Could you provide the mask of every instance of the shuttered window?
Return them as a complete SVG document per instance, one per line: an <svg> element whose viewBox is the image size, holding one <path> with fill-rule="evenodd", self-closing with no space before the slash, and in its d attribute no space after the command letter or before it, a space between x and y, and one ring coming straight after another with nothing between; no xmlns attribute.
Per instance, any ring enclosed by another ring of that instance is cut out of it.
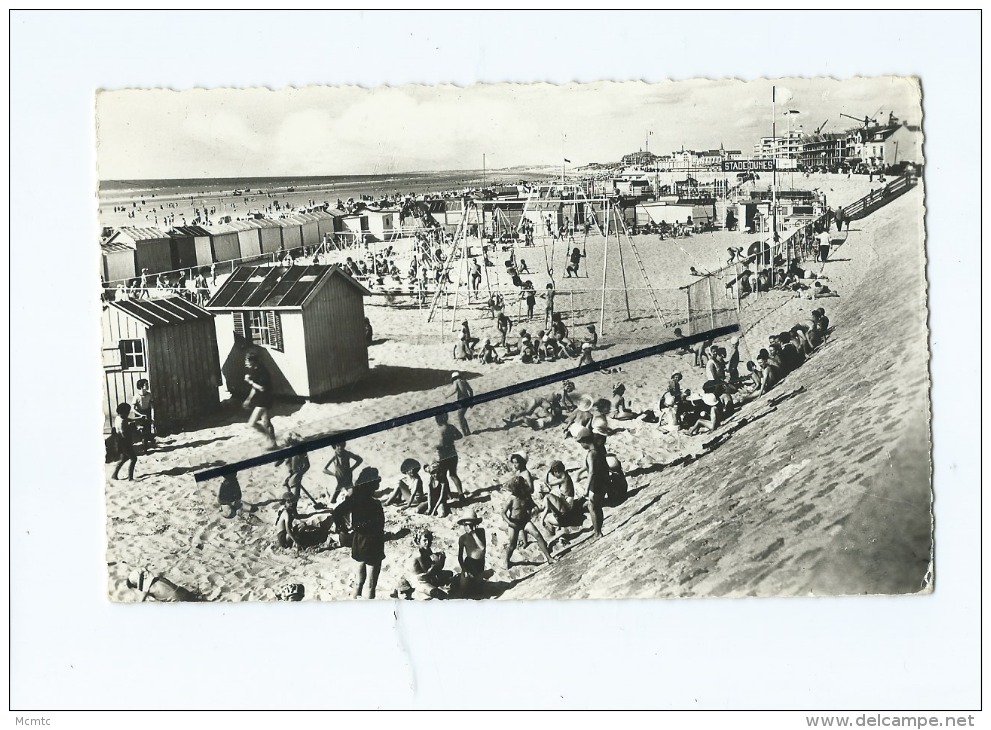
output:
<svg viewBox="0 0 991 730"><path fill-rule="evenodd" d="M119 344L115 347L103 348L103 366L105 370L120 370L122 366L122 350Z"/></svg>
<svg viewBox="0 0 991 730"><path fill-rule="evenodd" d="M280 314L274 311L265 311L266 321L269 332L269 336L270 340L269 345L274 349L281 352L284 350Z"/></svg>
<svg viewBox="0 0 991 730"><path fill-rule="evenodd" d="M282 333L280 312L272 310L258 310L260 311L234 312L234 324L235 334L242 337L253 344L267 347L279 351L284 351L284 342Z"/></svg>
<svg viewBox="0 0 991 730"><path fill-rule="evenodd" d="M235 336L243 339L247 339L247 329L245 321L246 317L244 312L233 312L233 323Z"/></svg>

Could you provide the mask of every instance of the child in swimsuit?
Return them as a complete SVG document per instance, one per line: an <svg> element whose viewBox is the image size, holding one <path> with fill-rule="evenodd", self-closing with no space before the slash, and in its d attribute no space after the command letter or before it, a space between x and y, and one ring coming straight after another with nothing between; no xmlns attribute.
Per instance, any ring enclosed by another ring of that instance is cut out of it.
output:
<svg viewBox="0 0 991 730"><path fill-rule="evenodd" d="M281 498L282 506L278 513L276 523L276 544L280 547L287 549L293 547L298 551L300 547L296 523L297 514L296 509L296 498L292 493L287 491Z"/></svg>
<svg viewBox="0 0 991 730"><path fill-rule="evenodd" d="M458 560L462 571L459 580L460 594L465 595L476 586L477 582L481 581L485 569L486 547L486 538L484 529L480 528L481 520L473 510L457 522L465 527L465 532L459 539L459 551Z"/></svg>
<svg viewBox="0 0 991 730"><path fill-rule="evenodd" d="M515 452L510 455L509 459L514 469L513 478L519 477L523 479L531 496L534 493L535 479L533 475L527 468L527 455L522 452Z"/></svg>
<svg viewBox="0 0 991 730"><path fill-rule="evenodd" d="M631 420L636 418L638 414L629 409L625 400L625 385L621 383L615 386L613 390L613 399L611 405L611 417L617 420Z"/></svg>
<svg viewBox="0 0 991 730"><path fill-rule="evenodd" d="M574 482L561 461L553 461L545 477L545 482L549 491L546 497L545 507L540 520L549 530L552 537L560 525L561 519L570 513L574 506L575 496Z"/></svg>
<svg viewBox="0 0 991 730"><path fill-rule="evenodd" d="M401 505L405 502L407 508L426 501L423 487L423 483L420 473L421 465L416 459L408 458L402 462L401 467L402 477L393 491L384 502L386 506L397 504Z"/></svg>
<svg viewBox="0 0 991 730"><path fill-rule="evenodd" d="M544 538L532 521L532 515L536 508L531 495L530 489L525 478L521 476L516 476L508 483L507 488L511 495L511 499L503 512L503 516L510 528L510 537L506 547L505 566L507 570L511 567L511 559L521 533L528 533L534 536L547 562L554 562Z"/></svg>
<svg viewBox="0 0 991 730"><path fill-rule="evenodd" d="M346 449L346 443L334 444L334 454L324 467L324 472L335 477L336 481L336 487L330 499L331 503L335 502L342 491L347 492L352 488L354 470L363 462L362 458Z"/></svg>

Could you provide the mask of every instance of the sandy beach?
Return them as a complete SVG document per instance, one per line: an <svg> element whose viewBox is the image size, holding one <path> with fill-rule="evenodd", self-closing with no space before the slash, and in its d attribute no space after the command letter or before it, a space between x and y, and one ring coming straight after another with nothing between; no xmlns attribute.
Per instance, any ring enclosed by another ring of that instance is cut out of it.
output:
<svg viewBox="0 0 991 730"><path fill-rule="evenodd" d="M851 227L824 271L841 296L821 301L837 330L826 348L776 389L775 397L802 390L770 412L765 402L750 403L714 436L667 437L653 424L630 420L607 443L627 469L632 497L606 514L605 538L591 544L587 530L571 544L554 548L560 559L546 568L535 545L518 552L511 570L500 567L508 533L500 514L507 496L496 486L509 476L508 452L524 449L537 479L556 458L574 470L582 464L583 451L556 428L541 432L502 423L513 404L494 401L468 412L474 433L459 443L461 477L471 497L444 520L386 507L387 541L378 597L385 598L409 572L413 529L428 525L451 565L456 564L459 516L476 509L487 534L490 596L503 598L728 595L795 595L850 592L868 584L876 592L920 590L928 558L929 509L922 191L920 187ZM291 552L273 546L276 504L227 520L216 507L217 482L199 485L193 473L255 454L261 447L240 409L229 403L214 419L163 439L137 462L136 482L106 481L108 590L113 601L139 599L123 582L130 569L144 566L214 601L271 600L284 583L304 583L307 600L348 599L353 589L354 564L347 550ZM365 308L376 334L369 352L372 370L364 381L327 402L277 405L273 422L278 435L295 430L308 439L449 401L451 369L463 371L477 394L562 369L562 363L457 366L451 357L452 321L426 323L426 312L414 303L371 297ZM684 310L682 286L692 281L689 266L711 271L725 264L727 246L749 244L753 236L723 232L663 241L652 235L635 239L664 315L658 321L633 262L613 250L605 262L609 293L598 359L669 339ZM671 353L576 380L577 392L605 398L623 381L633 410L654 409L671 372L680 370L694 391L705 378L689 357ZM383 491L394 487L404 457L430 461L432 428L421 422L347 444L383 475ZM560 305L573 329L597 320L605 242L590 236L581 279L557 278ZM743 359L752 358L769 334L808 318L812 303L780 292L742 311ZM830 205L850 203L872 189L865 177L795 176L796 186L817 187L830 195ZM245 501L261 503L278 498L286 469L266 465L239 474ZM312 467L303 485L319 499L328 498L335 481L321 472L331 450L310 453ZM465 310L475 335L485 337L493 326L479 301ZM527 259L539 290L546 279L543 247ZM560 243L548 253L560 273L567 248ZM628 322L622 290L624 269L633 316ZM886 568L893 554L904 570L897 574ZM543 323L517 323L532 333Z"/></svg>

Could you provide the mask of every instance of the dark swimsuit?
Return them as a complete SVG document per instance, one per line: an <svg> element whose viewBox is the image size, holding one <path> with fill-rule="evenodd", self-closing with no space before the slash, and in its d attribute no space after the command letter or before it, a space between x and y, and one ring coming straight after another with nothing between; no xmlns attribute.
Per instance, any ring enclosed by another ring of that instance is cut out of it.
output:
<svg viewBox="0 0 991 730"><path fill-rule="evenodd" d="M465 557L462 564L463 572L474 577L480 576L484 569L484 560L475 558Z"/></svg>

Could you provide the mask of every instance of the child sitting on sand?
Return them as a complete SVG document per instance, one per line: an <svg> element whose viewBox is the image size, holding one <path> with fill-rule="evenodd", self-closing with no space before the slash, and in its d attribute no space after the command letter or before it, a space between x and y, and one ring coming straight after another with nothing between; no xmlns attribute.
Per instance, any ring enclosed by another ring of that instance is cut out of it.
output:
<svg viewBox="0 0 991 730"><path fill-rule="evenodd" d="M584 342L581 347L581 353L578 359L577 365L578 367L590 365L594 363L592 355L592 350L593 346L588 342Z"/></svg>
<svg viewBox="0 0 991 730"><path fill-rule="evenodd" d="M486 338L483 342L482 346L478 354L479 361L486 364L501 364L503 361L496 351L489 338Z"/></svg>
<svg viewBox="0 0 991 730"><path fill-rule="evenodd" d="M532 516L537 508L531 496L531 492L525 478L521 476L515 476L508 483L506 487L512 497L503 512L503 516L510 528L510 536L507 545L505 560L505 566L507 570L512 566L511 557L516 548L520 535L529 533L535 538L547 562L554 562L543 536L532 522Z"/></svg>
<svg viewBox="0 0 991 730"><path fill-rule="evenodd" d="M333 446L334 454L324 467L324 473L334 476L336 480L336 487L330 499L331 503L335 502L342 491L346 492L352 488L354 471L363 461L361 457L347 450L345 441Z"/></svg>
<svg viewBox="0 0 991 730"><path fill-rule="evenodd" d="M241 489L236 473L224 475L218 490L217 500L220 507L221 512L225 518L230 519L234 517L243 508L247 507L249 512L254 512L257 507L243 502Z"/></svg>
<svg viewBox="0 0 991 730"><path fill-rule="evenodd" d="M299 535L296 522L298 515L296 508L296 498L291 492L287 491L281 497L282 506L277 515L276 524L276 544L280 547L288 549L293 546L298 552L300 548Z"/></svg>
<svg viewBox="0 0 991 730"><path fill-rule="evenodd" d="M450 495L449 484L446 474L441 470L438 462L434 462L426 467L429 478L426 494L426 501L422 502L417 508L418 513L433 516L447 517L448 511L447 503Z"/></svg>
<svg viewBox="0 0 991 730"><path fill-rule="evenodd" d="M480 528L481 520L473 509L457 522L465 528L464 534L459 539L459 551L458 558L461 569L459 580L459 587L462 596L467 595L474 590L482 579L485 568L486 548L486 538L484 529Z"/></svg>
<svg viewBox="0 0 991 730"><path fill-rule="evenodd" d="M408 458L402 462L400 470L403 475L398 482L395 488L383 503L387 506L397 504L402 505L405 501L405 506L408 508L426 501L422 479L420 475L421 464L416 459Z"/></svg>
<svg viewBox="0 0 991 730"><path fill-rule="evenodd" d="M625 397L625 385L621 383L617 383L613 390L613 398L611 404L611 417L616 420L632 420L637 418L638 414L629 409Z"/></svg>
<svg viewBox="0 0 991 730"><path fill-rule="evenodd" d="M416 591L416 597L425 600L448 597L441 587L448 584L453 576L452 572L444 570L446 559L445 552L432 552L433 534L429 529L421 529L414 533L413 541L416 551L410 564L410 569Z"/></svg>
<svg viewBox="0 0 991 730"><path fill-rule="evenodd" d="M545 482L549 491L546 496L545 507L540 520L549 530L552 537L565 519L571 514L575 504L575 490L573 481L562 461L555 461L551 463L545 478Z"/></svg>

